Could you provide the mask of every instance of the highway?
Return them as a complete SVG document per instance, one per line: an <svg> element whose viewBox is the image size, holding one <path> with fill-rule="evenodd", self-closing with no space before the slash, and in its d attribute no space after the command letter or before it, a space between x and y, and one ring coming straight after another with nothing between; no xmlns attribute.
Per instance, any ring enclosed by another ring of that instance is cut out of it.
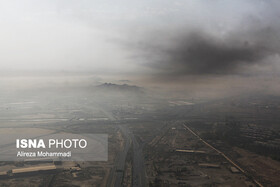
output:
<svg viewBox="0 0 280 187"><path fill-rule="evenodd" d="M124 136L125 140L125 142L124 149L119 152L116 158L113 168L112 168L108 179L107 186L108 187L114 186L115 187L121 187L122 185L124 174L126 157L129 149L132 145L133 147L133 172L132 181L133 187L138 187L147 186L146 177L145 166L143 157L142 152L142 148L139 144L133 133L128 130L129 129L121 125L118 125L119 128Z"/></svg>
<svg viewBox="0 0 280 187"><path fill-rule="evenodd" d="M133 182L132 180L133 187L140 187L147 186L146 176L144 158L143 160L142 148L137 141L137 139L131 134L133 136L131 136L133 144Z"/></svg>
<svg viewBox="0 0 280 187"><path fill-rule="evenodd" d="M133 144L133 172L132 181L133 187L138 187L147 186L146 177L145 166L142 151L142 147L138 142L134 135L126 126L118 124L119 125L117 125L123 135L125 142L124 149L119 151L116 158L114 165L110 172L107 183L106 187L121 187L123 182L124 173L125 167L125 163L127 155L129 149ZM102 110L103 112L110 120L115 121L122 122L111 113L103 108Z"/></svg>

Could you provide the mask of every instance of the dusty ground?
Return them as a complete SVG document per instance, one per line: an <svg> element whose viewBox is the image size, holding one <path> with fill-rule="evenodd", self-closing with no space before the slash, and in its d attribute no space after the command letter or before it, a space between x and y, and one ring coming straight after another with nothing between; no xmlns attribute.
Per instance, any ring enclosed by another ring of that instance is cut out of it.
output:
<svg viewBox="0 0 280 187"><path fill-rule="evenodd" d="M239 148L234 148L235 151L239 153L242 157L236 160L244 167L244 168L255 176L259 177L261 182L266 186L278 186L280 183L280 162L273 160L270 158L258 155Z"/></svg>

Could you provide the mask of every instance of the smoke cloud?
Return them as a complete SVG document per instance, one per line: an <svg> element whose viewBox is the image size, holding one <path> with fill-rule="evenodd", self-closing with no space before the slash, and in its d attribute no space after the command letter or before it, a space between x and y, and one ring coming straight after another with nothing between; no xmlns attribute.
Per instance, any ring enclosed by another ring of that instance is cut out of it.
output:
<svg viewBox="0 0 280 187"><path fill-rule="evenodd" d="M213 8L208 10L204 7L204 11L216 10L211 16L198 19L190 18L184 24L183 20L180 25L171 23L167 25L149 30L145 30L138 36L133 37L140 39L135 43L130 42L129 47L133 50L134 54L144 66L149 67L153 75L163 78L173 78L191 75L200 75L204 76L213 75L248 75L255 76L261 73L272 73L266 71L270 69L280 68L276 65L279 60L280 44L280 25L278 20L280 16L279 12L276 7L279 7L279 3L261 1L251 10L250 14L245 12L238 14L232 13L230 7L217 9Z"/></svg>
<svg viewBox="0 0 280 187"><path fill-rule="evenodd" d="M231 74L238 74L254 65L260 65L265 64L265 59L271 56L279 54L280 49L272 38L266 36L267 29L263 29L264 33L260 32L254 33L254 32L231 34L229 36L221 37L214 36L210 34L197 31L193 31L186 34L178 34L169 38L164 35L160 35L162 40L169 40L164 44L161 43L157 45L159 41L155 39L154 41L148 40L154 45L146 45L145 41L137 46L146 61L146 65L153 68L155 72L164 75L172 76L195 75L201 75L216 74L220 75ZM271 36L279 35L278 33L274 33L270 31Z"/></svg>

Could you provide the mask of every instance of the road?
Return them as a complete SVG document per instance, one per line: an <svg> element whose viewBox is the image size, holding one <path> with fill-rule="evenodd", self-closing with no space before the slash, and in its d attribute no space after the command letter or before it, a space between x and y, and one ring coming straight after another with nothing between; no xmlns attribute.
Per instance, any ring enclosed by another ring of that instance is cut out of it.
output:
<svg viewBox="0 0 280 187"><path fill-rule="evenodd" d="M187 130L190 132L200 140L207 146L214 150L222 156L229 162L234 166L240 170L243 174L247 176L246 172L244 171L246 170L244 170L232 160L222 152L211 145L204 140L197 134L188 127L187 125L183 124L183 125L186 129ZM253 177L253 181L260 187L265 187L262 184L255 179Z"/></svg>
<svg viewBox="0 0 280 187"><path fill-rule="evenodd" d="M140 187L147 186L146 176L144 159L143 158L142 148L139 144L137 140L133 134L131 134L131 138L133 143L133 182L132 180L133 187Z"/></svg>
<svg viewBox="0 0 280 187"><path fill-rule="evenodd" d="M133 145L133 177L132 181L133 187L142 187L147 186L146 178L145 165L142 152L142 147L138 142L133 133L125 126L120 124L121 120L114 116L113 115L112 113L108 111L103 108L102 110L105 115L111 120L114 121L118 121L118 127L123 135L125 142L124 149L119 151L118 155L117 156L113 167L110 172L107 184L107 187L120 187L122 186L124 174L125 164L126 159L129 148Z"/></svg>
<svg viewBox="0 0 280 187"><path fill-rule="evenodd" d="M115 178L114 187L121 187L122 185L124 173L125 165L125 163L128 151L131 145L131 142L129 132L127 129L120 125L117 127L119 127L124 136L125 140L125 145L123 151L120 152L117 159L118 159L116 163L115 164Z"/></svg>

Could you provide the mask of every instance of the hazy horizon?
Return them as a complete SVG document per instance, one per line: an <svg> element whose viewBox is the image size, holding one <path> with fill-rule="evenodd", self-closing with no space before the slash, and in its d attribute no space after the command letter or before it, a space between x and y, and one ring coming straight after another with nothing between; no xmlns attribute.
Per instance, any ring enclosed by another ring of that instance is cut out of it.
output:
<svg viewBox="0 0 280 187"><path fill-rule="evenodd" d="M1 51L0 60L0 67L1 77L18 77L63 76L90 77L84 81L94 81L118 83L118 80L129 80L132 84L152 88L160 88L173 92L191 93L195 96L208 95L215 97L237 94L256 92L279 94L280 90L279 79L280 74L279 53L280 25L278 21L280 3L276 1L251 0L225 1L176 1L133 1L123 0L117 3L97 0L93 1L36 1L32 0L20 1L8 1L2 0L0 4L0 47Z"/></svg>

